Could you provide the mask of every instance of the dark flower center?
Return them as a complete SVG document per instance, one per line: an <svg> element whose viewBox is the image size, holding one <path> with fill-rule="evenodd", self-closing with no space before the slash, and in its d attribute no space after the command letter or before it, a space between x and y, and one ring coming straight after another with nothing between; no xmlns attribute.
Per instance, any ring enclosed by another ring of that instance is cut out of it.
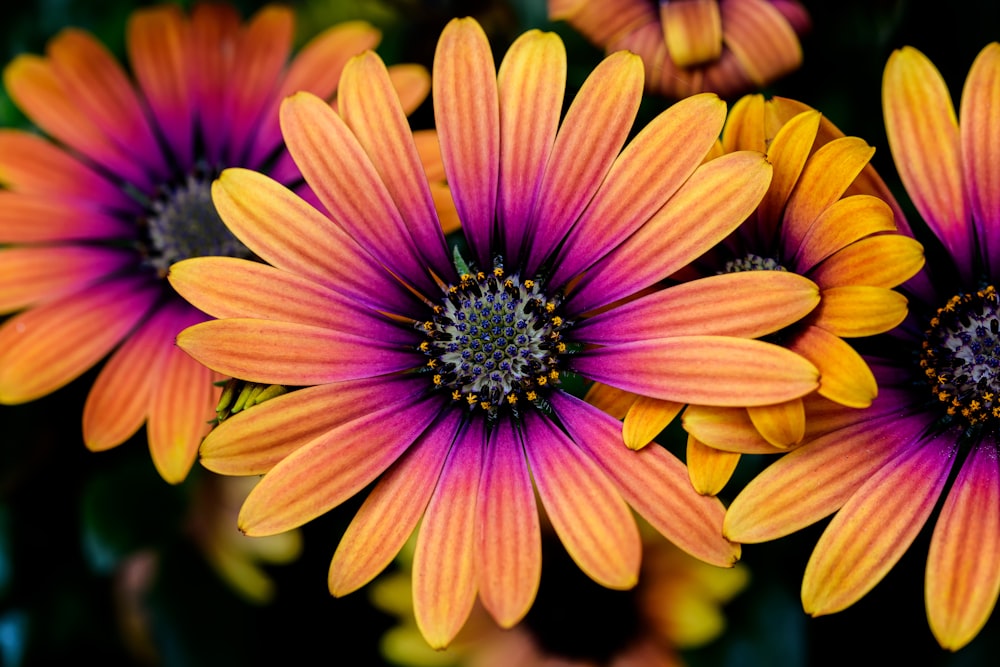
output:
<svg viewBox="0 0 1000 667"><path fill-rule="evenodd" d="M727 261L723 269L717 273L724 274L748 271L759 271L763 270L782 271L787 271L776 259L768 257L762 257L753 253L749 253L742 257Z"/></svg>
<svg viewBox="0 0 1000 667"><path fill-rule="evenodd" d="M483 410L493 419L504 408L516 415L520 404L541 402L552 387L558 385L560 374L560 357L567 349L561 333L569 325L559 314L560 297L546 295L539 280L521 279L517 273L506 275L499 263L492 271L462 274L459 284L448 286L440 304L434 307L433 319L421 324L427 338L419 347L429 358L427 364L435 385L450 391L452 400L466 402L471 410Z"/></svg>
<svg viewBox="0 0 1000 667"><path fill-rule="evenodd" d="M523 621L523 625L532 635L542 651L556 658L585 661L602 665L609 664L647 631L642 618L639 595L636 588L622 591L605 588L588 577L572 561L562 546L549 539L543 539L543 561L546 565L535 602Z"/></svg>
<svg viewBox="0 0 1000 667"><path fill-rule="evenodd" d="M253 255L228 229L217 212L211 197L211 185L214 175L206 170L197 170L179 183L162 186L159 193L148 205L147 230L148 238L143 245L145 259L161 276L165 275L171 264L184 259L203 256L224 256L249 258Z"/></svg>
<svg viewBox="0 0 1000 667"><path fill-rule="evenodd" d="M938 400L945 406L948 415L963 419L970 425L1000 422L1000 310L995 288L991 285L973 294L967 293L954 296L930 319L930 327L926 332L920 356L920 365Z"/></svg>

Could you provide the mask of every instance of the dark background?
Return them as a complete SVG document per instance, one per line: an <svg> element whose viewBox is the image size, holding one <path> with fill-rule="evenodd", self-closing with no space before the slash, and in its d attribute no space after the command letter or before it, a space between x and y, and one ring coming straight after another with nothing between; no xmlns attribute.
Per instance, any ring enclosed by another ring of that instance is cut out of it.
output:
<svg viewBox="0 0 1000 667"><path fill-rule="evenodd" d="M96 374L93 370L60 391L25 406L0 407L0 666L66 664L84 659L99 664L137 664L124 645L115 620L111 571L122 558L144 548L160 553L160 573L148 600L163 665L249 665L282 664L379 665L378 638L395 620L372 607L366 589L338 600L326 591L326 571L339 537L360 501L352 501L304 527L305 551L296 563L270 568L279 590L274 603L261 607L246 603L220 582L179 528L192 485L203 471L196 467L187 483L170 488L154 472L142 433L110 453L90 454L81 443L79 422L84 399ZM691 666L788 666L833 664L995 665L1000 654L1000 619L996 614L972 644L954 655L939 648L927 628L923 599L923 569L929 538L927 529L883 582L853 607L833 616L811 619L802 612L798 597L801 574L824 523L770 544L744 546L743 561L751 570L751 587L726 607L730 630L712 645L684 655ZM911 44L926 53L942 71L957 101L967 69L982 46L1000 37L1000 7L988 0L953 4L875 0L806 3L815 25L803 39L804 66L764 92L800 99L823 112L846 133L862 137L878 149L872 162L903 201L885 140L880 91L883 66L892 49ZM365 18L384 28L385 37L379 50L386 62L421 62L429 67L437 34L450 17L474 14L489 30L499 61L508 43L524 29L540 26L563 34L570 54L570 87L575 87L602 56L564 25L547 22L543 0L390 2L300 0L292 4L300 11L300 41L338 19ZM121 55L124 21L129 9L146 4L119 1L21 0L5 10L0 45L4 63L20 51L43 52L45 40L67 24L88 28ZM0 121L8 127L25 121L0 92ZM764 463L746 457L729 489L735 489ZM639 115L646 121L667 105L666 101L647 98ZM413 117L414 127L428 127L432 121L428 102ZM671 429L663 441L680 454L680 437ZM263 3L236 2L246 16Z"/></svg>

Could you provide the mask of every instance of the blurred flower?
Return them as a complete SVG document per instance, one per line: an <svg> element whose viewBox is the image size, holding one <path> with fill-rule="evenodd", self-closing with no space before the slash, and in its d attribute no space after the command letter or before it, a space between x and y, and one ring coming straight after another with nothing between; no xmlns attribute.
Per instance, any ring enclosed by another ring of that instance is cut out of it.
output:
<svg viewBox="0 0 1000 667"><path fill-rule="evenodd" d="M741 564L725 569L711 566L679 550L656 533L644 522L640 522L642 541L642 566L639 584L629 591L613 591L596 586L572 566L556 540L546 533L543 541L546 565L536 605L523 621L507 631L499 628L478 604L466 625L446 650L433 650L422 641L413 614L411 594L412 539L398 555L399 570L378 580L371 589L374 606L399 618L399 623L382 637L381 652L390 662L407 667L583 667L680 667L685 664L679 651L701 647L721 635L727 623L721 607L744 589L749 581L749 571Z"/></svg>
<svg viewBox="0 0 1000 667"><path fill-rule="evenodd" d="M677 99L708 90L727 97L762 88L799 67L803 61L799 36L810 28L810 18L805 8L796 0L602 0L548 0L549 17L554 20L564 20L607 53L626 48L642 57L646 70L646 87L650 92Z"/></svg>
<svg viewBox="0 0 1000 667"><path fill-rule="evenodd" d="M661 114L622 151L643 93L639 58L625 52L608 57L585 82L560 125L566 70L566 52L557 34L528 31L514 42L497 72L486 36L476 21L457 18L442 32L435 57L433 100L444 165L471 259L448 251L406 121L378 56L370 52L349 62L340 81L340 116L307 92L293 96L282 106L282 126L289 149L329 214L324 215L266 176L242 169L226 170L213 187L214 202L233 234L274 267L232 258L200 258L174 264L169 278L179 292L217 319L196 325L179 334L178 345L211 368L247 381L305 387L226 420L205 439L202 464L222 474L265 475L243 504L239 526L250 535L270 534L303 524L352 497L382 475L343 538L331 564L329 589L338 596L361 587L388 565L423 516L415 556L415 611L422 633L435 648L446 645L462 626L477 596L499 624L510 627L524 616L536 595L541 563L535 490L572 559L595 581L610 588L630 588L639 574L640 540L629 504L680 547L712 564L731 566L740 549L721 538L721 502L694 493L682 463L659 445L634 453L622 445L620 424L560 387L571 372L662 399L714 404L754 399L771 403L808 393L817 386L815 366L783 348L743 337L737 326L698 320L697 335L679 322L707 301L729 303L732 312L750 307L778 329L788 322L771 315L770 278L746 274L713 291L658 292L621 306L726 236L755 207L770 181L770 166L760 153L738 152L701 165L723 126L726 105L714 95L693 96ZM796 277L803 309L811 308L816 294L811 284Z"/></svg>
<svg viewBox="0 0 1000 667"><path fill-rule="evenodd" d="M957 118L945 80L922 53L908 46L891 54L884 73L883 104L890 148L906 192L936 238L927 242L928 265L904 286L910 300L910 316L898 327L878 340L867 357L881 390L870 408L859 411L826 404L823 429L807 435L803 445L765 469L733 501L726 519L726 535L742 542L758 542L783 536L837 512L818 541L805 571L802 588L803 607L812 615L830 614L850 606L873 588L909 548L944 494L927 557L925 598L931 630L942 646L955 651L973 639L992 613L1000 587L1000 479L998 443L1000 420L1000 310L995 287L1000 271L1000 127L996 122L997 101L1000 97L1000 44L992 43L981 52L968 73Z"/></svg>
<svg viewBox="0 0 1000 667"><path fill-rule="evenodd" d="M0 129L0 244L0 312L24 311L0 326L0 401L12 405L42 397L69 382L111 353L90 391L83 413L83 439L92 451L119 446L146 423L152 459L162 478L173 484L186 478L217 399L213 374L172 345L178 331L207 317L180 299L163 279L171 262L188 257L211 254L250 257L250 251L224 228L210 200L210 183L224 167L238 165L263 170L307 196L311 195L282 145L277 106L286 94L303 88L326 98L333 94L345 59L379 42L379 32L367 23L344 23L318 35L289 63L294 27L293 12L286 7L267 6L244 25L234 9L222 4L197 5L188 19L175 4L136 10L127 21L127 49L135 82L91 34L67 28L49 43L46 56L20 55L3 72L10 97L52 141L28 131ZM396 72L409 108L415 107L430 89L425 69L413 65Z"/></svg>
<svg viewBox="0 0 1000 667"><path fill-rule="evenodd" d="M775 170L771 185L755 212L727 238L674 276L683 280L743 271L785 271L805 276L817 284L820 298L817 307L796 323L766 338L808 358L821 371L817 396L854 408L867 408L878 393L875 378L862 357L845 341L882 333L901 323L907 314L907 298L892 289L914 275L924 263L922 246L910 237L896 232L891 196L869 162L875 150L858 137L846 137L817 111L794 100L753 95L742 98L732 107L721 140L722 152L750 149L765 151ZM743 409L689 405L682 419L689 436L687 461L694 484L703 493L719 493L735 466L740 453L776 453L827 427L826 423L807 424L805 401L800 399ZM637 428L625 429L638 446L654 436ZM664 426L650 416L648 408L642 417L656 429ZM757 431L748 438L733 438L734 430Z"/></svg>

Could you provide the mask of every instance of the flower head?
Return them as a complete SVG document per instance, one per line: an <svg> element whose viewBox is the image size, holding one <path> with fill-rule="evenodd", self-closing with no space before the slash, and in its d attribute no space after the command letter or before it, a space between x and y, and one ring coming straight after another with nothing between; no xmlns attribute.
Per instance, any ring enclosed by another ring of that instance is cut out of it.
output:
<svg viewBox="0 0 1000 667"><path fill-rule="evenodd" d="M929 259L923 270L903 286L911 303L906 321L872 345L866 358L881 388L870 408L857 411L818 400L814 406L821 428L807 435L801 446L769 466L734 499L726 519L726 535L744 542L758 542L788 534L834 513L807 565L802 586L803 607L814 616L848 608L876 585L904 554L941 501L927 556L925 597L930 628L942 646L955 651L973 639L991 615L1000 589L1000 408L1000 324L996 285L1000 272L1000 184L995 166L1000 160L1000 129L996 122L996 100L1000 98L1000 44L992 43L981 51L967 76L957 116L944 80L931 62L917 50L908 46L891 54L884 73L883 102L889 144L903 185L934 238L927 241Z"/></svg>
<svg viewBox="0 0 1000 667"><path fill-rule="evenodd" d="M764 149L774 167L774 178L760 205L746 221L726 239L674 276L683 279L746 271L781 271L799 274L815 282L820 291L817 307L792 325L766 338L808 358L821 372L817 396L853 408L867 408L877 395L876 379L858 352L847 342L882 333L901 323L907 314L907 298L893 289L914 275L924 263L922 245L896 229L895 201L869 162L875 150L858 137L847 137L815 110L791 99L745 96L732 107L722 138L722 150ZM806 399L798 398L786 402L745 408L689 406L682 417L689 437L688 462L694 483L703 493L718 493L742 452L774 453L799 444L813 426L806 422ZM731 437L736 423L749 424L757 432L749 442Z"/></svg>
<svg viewBox="0 0 1000 667"><path fill-rule="evenodd" d="M320 212L272 179L245 169L226 170L213 186L214 202L232 232L271 266L234 258L197 258L173 265L170 278L177 290L215 318L181 332L177 344L211 369L254 382L304 387L225 420L202 444L202 463L217 473L264 476L243 505L239 526L250 535L280 532L321 515L378 480L342 539L330 567L329 587L337 596L359 588L387 566L420 521L414 564L415 613L422 632L433 646L445 646L462 626L477 596L499 624L509 628L524 616L536 595L541 565L538 497L568 553L587 575L608 588L630 588L638 577L641 545L630 505L681 548L713 565L732 565L739 548L720 537L721 502L694 493L681 462L658 445L634 453L622 445L620 424L565 389L576 374L665 400L742 405L749 393L769 403L808 393L818 385L815 366L785 349L745 337L744 329L779 328L788 320L772 316L771 301L797 292L797 314L815 305L814 285L798 276L749 275L684 290L644 292L725 236L754 208L768 186L771 169L761 153L739 152L702 164L723 125L726 105L713 94L694 96L659 115L624 148L644 87L639 58L625 51L608 57L588 78L561 121L567 56L558 35L530 30L514 42L497 72L485 33L473 19L454 19L439 38L434 64L434 109L443 162L464 239L449 251L408 126L380 59L371 51L349 61L339 84L340 115L307 92L286 99L281 114L285 142L326 212ZM726 302L718 322L698 318L699 305ZM734 325L749 299L761 307ZM780 284L789 289L775 298L764 288Z"/></svg>
<svg viewBox="0 0 1000 667"><path fill-rule="evenodd" d="M302 89L330 98L346 58L377 43L379 32L363 22L341 24L319 35L289 62L294 16L288 8L268 5L244 25L232 7L221 4L198 5L188 17L173 4L135 10L127 25L127 49L134 80L92 34L68 28L50 41L45 56L20 55L4 71L4 81L12 99L49 138L24 130L0 129L0 311L17 313L0 326L0 401L10 404L33 400L58 389L110 355L93 385L83 412L83 436L90 450L103 450L122 444L145 423L153 462L164 479L175 484L187 475L212 416L217 393L213 374L172 345L176 333L207 316L180 299L164 278L171 262L198 255L252 256L251 251L225 228L211 202L210 185L222 168L239 165L264 170L304 195L312 197L282 144L277 106L286 93ZM412 106L425 96L430 84L422 67L399 72Z"/></svg>
<svg viewBox="0 0 1000 667"><path fill-rule="evenodd" d="M622 0L548 0L549 17L554 20L565 20L594 44L611 52L625 48L640 55L646 68L646 87L651 92L675 99L710 90L727 97L762 88L799 67L803 58L798 36L810 29L810 18L804 7L795 0Z"/></svg>

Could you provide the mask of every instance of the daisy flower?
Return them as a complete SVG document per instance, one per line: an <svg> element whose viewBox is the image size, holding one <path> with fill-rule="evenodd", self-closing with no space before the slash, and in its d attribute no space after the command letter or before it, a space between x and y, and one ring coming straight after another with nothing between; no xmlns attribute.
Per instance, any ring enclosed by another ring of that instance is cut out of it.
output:
<svg viewBox="0 0 1000 667"><path fill-rule="evenodd" d="M676 99L707 90L728 97L764 87L798 68L803 60L799 36L810 29L810 16L800 2L791 0L548 0L548 13L551 20L564 20L591 42L609 52L627 48L642 57L646 71L646 85L649 92Z"/></svg>
<svg viewBox="0 0 1000 667"><path fill-rule="evenodd" d="M750 149L765 151L774 167L774 178L759 207L729 237L674 276L684 280L719 274L747 271L786 271L807 277L820 287L818 307L794 324L766 338L808 358L821 372L817 396L853 408L868 408L877 394L876 380L867 364L847 341L886 332L902 322L907 313L907 298L893 289L914 275L924 263L923 247L911 237L897 232L895 201L869 162L875 150L860 138L846 136L816 110L794 100L753 95L742 98L731 109L721 140L722 152ZM719 493L737 463L741 452L777 453L801 442L807 433L806 400L799 398L783 403L740 408L692 405L686 408L682 419L689 436L687 461L694 485L703 493ZM658 420L641 404L630 408L631 416L648 420L650 428L662 428L675 413L668 411ZM642 446L647 429L625 428L631 446ZM750 438L734 439L733 429L754 430Z"/></svg>
<svg viewBox="0 0 1000 667"><path fill-rule="evenodd" d="M902 557L939 505L926 562L925 600L930 627L941 646L955 651L972 640L990 617L1000 590L1000 444L1000 309L996 289L1000 266L1000 133L995 119L1000 92L1000 44L992 43L982 50L969 71L957 115L945 82L935 66L919 51L908 46L891 54L883 76L883 104L889 144L903 185L930 231L927 266L903 286L910 300L909 317L872 347L867 358L881 390L870 408L858 411L822 404L824 427L807 436L802 445L764 470L734 499L725 521L726 535L742 542L758 542L783 536L834 514L814 549L802 581L804 610L813 615L830 614L850 606L872 589Z"/></svg>
<svg viewBox="0 0 1000 667"><path fill-rule="evenodd" d="M8 128L0 132L0 312L15 313L0 328L0 403L15 404L37 399L67 384L108 356L91 389L83 411L83 438L89 450L105 450L121 444L145 425L153 463L166 482L182 482L193 464L218 394L212 382L219 378L172 345L177 332L207 316L183 301L164 279L173 261L199 255L251 256L251 252L226 229L213 208L209 185L224 166L244 166L264 170L305 196L312 197L282 144L277 105L286 94L302 88L329 99L347 58L379 42L378 30L362 22L340 24L317 36L290 61L294 23L291 9L268 5L244 24L234 9L224 4L203 4L186 16L176 4L135 10L127 22L126 46L133 79L93 35L70 27L51 40L44 56L23 54L4 69L4 82L13 101L44 134ZM415 66L399 71L400 84L413 108L430 90L426 71Z"/></svg>
<svg viewBox="0 0 1000 667"><path fill-rule="evenodd" d="M371 51L348 62L339 85L340 115L310 93L295 94L282 104L281 123L287 147L326 211L321 212L269 177L244 169L226 170L213 186L214 202L232 232L268 264L233 258L199 258L174 264L169 278L177 291L217 319L194 325L177 336L180 347L217 372L253 382L303 387L226 419L202 443L201 462L219 474L264 475L243 505L238 525L251 536L281 532L315 518L376 483L340 542L329 571L329 589L338 596L359 588L389 564L420 521L414 564L414 605L418 625L432 647L446 646L462 626L477 596L498 623L509 628L528 612L537 591L541 564L538 498L568 552L587 575L608 588L629 588L637 582L642 546L630 506L678 546L713 565L731 566L740 549L721 537L722 504L693 492L682 463L660 446L633 453L622 444L620 423L567 390L579 375L661 399L716 404L786 401L816 389L818 372L810 362L783 348L742 336L744 331L785 325L772 306L793 301L796 315L815 306L815 285L802 277L760 273L705 281L687 289L642 293L727 235L755 207L770 182L771 169L762 153L738 152L701 165L723 126L726 105L711 93L689 98L661 114L623 148L644 90L642 64L632 53L609 56L587 79L561 121L567 62L558 35L530 30L513 43L497 72L486 35L473 19L454 19L441 34L434 58L432 97L444 167L464 238L449 250L407 122L381 60ZM729 309L706 322L699 309L706 303L729 303Z"/></svg>

